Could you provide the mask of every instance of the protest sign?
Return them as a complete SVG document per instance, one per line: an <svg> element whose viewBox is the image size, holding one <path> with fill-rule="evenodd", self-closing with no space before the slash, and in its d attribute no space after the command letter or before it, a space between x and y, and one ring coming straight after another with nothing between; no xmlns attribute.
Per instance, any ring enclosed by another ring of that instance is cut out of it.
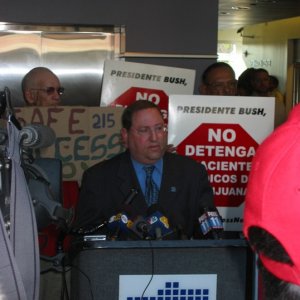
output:
<svg viewBox="0 0 300 300"><path fill-rule="evenodd" d="M100 105L103 106L120 106L125 107L137 100L148 100L153 102L159 106L163 113L165 119L167 120L168 108L168 95L173 94L193 94L196 71L195 70L146 64L112 60L106 60L104 66L104 70L102 90Z"/></svg>
<svg viewBox="0 0 300 300"><path fill-rule="evenodd" d="M63 167L63 180L67 181L72 180L81 181L82 174L84 170L100 161L111 158L111 157L124 151L124 148L120 142L121 116L123 108L101 107L78 107L74 106L68 107L60 106L58 107L32 107L16 108L15 111L16 116L22 127L29 124L41 124L51 128L56 132L56 138L53 145L49 147L35 150L34 157L53 157L61 160Z"/></svg>
<svg viewBox="0 0 300 300"><path fill-rule="evenodd" d="M178 153L192 158L204 164L208 172L209 178L214 191L215 204L223 218L225 230L241 230L243 210L247 183L252 160L258 146L274 129L274 98L262 97L198 96L170 95L169 100L169 126L168 143L176 145Z"/></svg>

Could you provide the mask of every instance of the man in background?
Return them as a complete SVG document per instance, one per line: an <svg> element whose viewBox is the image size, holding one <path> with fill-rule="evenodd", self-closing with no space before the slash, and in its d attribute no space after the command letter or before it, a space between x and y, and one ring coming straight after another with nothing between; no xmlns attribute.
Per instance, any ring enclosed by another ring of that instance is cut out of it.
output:
<svg viewBox="0 0 300 300"><path fill-rule="evenodd" d="M36 67L28 72L24 77L22 81L22 90L24 99L27 105L34 106L55 106L61 104L61 97L64 92L64 88L61 86L60 81L56 75L49 69L45 67Z"/></svg>
<svg viewBox="0 0 300 300"><path fill-rule="evenodd" d="M270 77L268 71L262 68L258 68L260 69L255 69L253 74L252 81L252 87L253 89L252 96L265 97L274 97L270 90ZM277 127L283 123L286 119L286 112L285 105L282 99L277 97L275 97L275 116L274 127Z"/></svg>
<svg viewBox="0 0 300 300"><path fill-rule="evenodd" d="M237 81L235 77L235 73L231 66L224 62L217 62L212 64L206 68L202 75L202 80L199 87L199 91L200 95L212 95L235 96L237 93Z"/></svg>
<svg viewBox="0 0 300 300"><path fill-rule="evenodd" d="M237 96L237 81L235 77L235 73L232 67L228 64L224 62L215 62L207 67L204 71L202 75L202 80L199 86L199 91L200 95L228 96ZM223 238L228 238L239 239L241 235L241 231L225 231L221 234Z"/></svg>
<svg viewBox="0 0 300 300"><path fill-rule="evenodd" d="M252 96L256 96L267 97L271 96L270 89L270 79L268 71L262 68L258 68L260 69L255 69L252 79L252 86L253 90L252 92Z"/></svg>
<svg viewBox="0 0 300 300"><path fill-rule="evenodd" d="M270 82L270 84L269 84L271 95L275 97L277 99L285 103L284 95L283 95L279 89L279 81L277 77L273 75L271 75L269 76Z"/></svg>
<svg viewBox="0 0 300 300"><path fill-rule="evenodd" d="M291 112L287 121L273 132L259 147L253 160L248 183L245 203L243 231L251 246L258 256L259 260L259 268L262 276L264 300L285 300L300 299L300 241L299 236L300 196L300 105L296 105Z"/></svg>
<svg viewBox="0 0 300 300"><path fill-rule="evenodd" d="M58 299L65 291L62 279L65 275L69 283L70 272L64 275L62 272L62 266L58 265L61 263L56 255L59 255L55 246L58 248L62 247L61 243L64 241L58 240L64 237L64 232L54 224L48 224L50 225L40 230L39 235L40 255L42 255L40 262L42 273L40 279L40 299ZM49 69L45 67L37 67L32 69L23 77L22 84L22 88L23 96L27 106L41 106L45 107L61 105L61 97L64 93L64 89L61 85L59 78ZM68 202L67 198L71 195L75 197L76 193L71 194L74 189L72 189L73 182L63 182L62 184L64 203ZM54 270L61 270L59 272ZM70 186L70 191L68 188Z"/></svg>

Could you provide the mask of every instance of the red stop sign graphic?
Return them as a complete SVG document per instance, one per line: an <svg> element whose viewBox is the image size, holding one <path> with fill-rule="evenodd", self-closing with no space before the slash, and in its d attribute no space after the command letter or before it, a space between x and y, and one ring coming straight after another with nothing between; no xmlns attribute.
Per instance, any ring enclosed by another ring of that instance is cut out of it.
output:
<svg viewBox="0 0 300 300"><path fill-rule="evenodd" d="M121 106L125 107L137 100L147 100L152 102L159 106L163 114L165 120L167 120L168 110L168 96L165 92L161 90L153 89L138 87L131 87L117 98L109 105L112 106Z"/></svg>
<svg viewBox="0 0 300 300"><path fill-rule="evenodd" d="M238 124L215 124L203 123L180 143L177 148L178 153L188 156L199 162L202 162L206 167L209 175L209 179L214 191L216 206L240 206L243 202L245 198L247 182L253 156L258 145L256 141Z"/></svg>

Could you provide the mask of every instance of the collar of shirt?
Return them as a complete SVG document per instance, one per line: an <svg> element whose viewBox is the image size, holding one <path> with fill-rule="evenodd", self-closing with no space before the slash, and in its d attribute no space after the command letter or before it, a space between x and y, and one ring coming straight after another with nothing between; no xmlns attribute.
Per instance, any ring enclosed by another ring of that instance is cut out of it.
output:
<svg viewBox="0 0 300 300"><path fill-rule="evenodd" d="M146 174L143 168L145 165L138 162L131 157L132 163L140 185L143 192L144 194L145 192L145 186ZM156 183L159 189L160 189L162 176L163 164L163 160L162 158L159 160L154 164L153 165L155 166L152 177L153 177L154 182Z"/></svg>

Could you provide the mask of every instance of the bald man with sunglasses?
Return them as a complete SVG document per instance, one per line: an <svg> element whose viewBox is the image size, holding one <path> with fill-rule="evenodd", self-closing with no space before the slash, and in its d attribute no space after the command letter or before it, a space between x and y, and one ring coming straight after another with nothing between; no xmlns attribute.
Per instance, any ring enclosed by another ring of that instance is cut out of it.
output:
<svg viewBox="0 0 300 300"><path fill-rule="evenodd" d="M24 99L27 105L34 106L55 106L61 104L61 97L64 92L64 88L62 87L58 78L51 70L45 67L36 67L28 72L24 77L22 81L22 90Z"/></svg>

